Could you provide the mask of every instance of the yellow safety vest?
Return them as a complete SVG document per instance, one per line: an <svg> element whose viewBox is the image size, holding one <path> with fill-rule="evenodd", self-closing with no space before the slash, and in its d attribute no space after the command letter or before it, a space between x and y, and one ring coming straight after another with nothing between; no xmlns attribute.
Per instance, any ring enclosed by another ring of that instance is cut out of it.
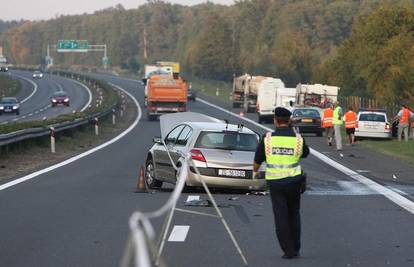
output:
<svg viewBox="0 0 414 267"><path fill-rule="evenodd" d="M297 134L296 137L286 136L274 136L273 137L271 133L267 133L264 140L266 160L266 171L265 180L272 180L283 179L289 177L293 177L301 174L302 170L299 162L301 157L303 153L303 139L300 134Z"/></svg>
<svg viewBox="0 0 414 267"><path fill-rule="evenodd" d="M333 124L336 125L342 125L343 123L343 121L341 117L340 119L339 112L342 109L338 106L334 109L333 120Z"/></svg>

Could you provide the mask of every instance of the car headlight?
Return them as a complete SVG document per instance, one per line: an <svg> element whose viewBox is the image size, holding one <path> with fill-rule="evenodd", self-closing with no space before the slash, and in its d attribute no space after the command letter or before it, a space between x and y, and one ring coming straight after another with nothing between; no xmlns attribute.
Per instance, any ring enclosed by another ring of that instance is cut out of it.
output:
<svg viewBox="0 0 414 267"><path fill-rule="evenodd" d="M65 98L64 101L65 102L69 102L69 98Z"/></svg>
<svg viewBox="0 0 414 267"><path fill-rule="evenodd" d="M4 110L4 106L0 106L0 110Z"/></svg>
<svg viewBox="0 0 414 267"><path fill-rule="evenodd" d="M43 74L38 75L41 77L43 77Z"/></svg>
<svg viewBox="0 0 414 267"><path fill-rule="evenodd" d="M57 100L56 99L52 99L52 102L57 102Z"/></svg>
<svg viewBox="0 0 414 267"><path fill-rule="evenodd" d="M20 107L17 105L15 105L11 108L14 109L18 109Z"/></svg>

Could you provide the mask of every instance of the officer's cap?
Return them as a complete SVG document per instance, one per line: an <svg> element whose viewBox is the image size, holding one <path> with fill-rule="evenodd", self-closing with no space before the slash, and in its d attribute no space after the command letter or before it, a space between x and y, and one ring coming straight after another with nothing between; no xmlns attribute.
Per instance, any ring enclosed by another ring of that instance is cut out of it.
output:
<svg viewBox="0 0 414 267"><path fill-rule="evenodd" d="M292 114L288 109L281 107L277 107L276 109L275 107L274 114L276 118L289 118Z"/></svg>

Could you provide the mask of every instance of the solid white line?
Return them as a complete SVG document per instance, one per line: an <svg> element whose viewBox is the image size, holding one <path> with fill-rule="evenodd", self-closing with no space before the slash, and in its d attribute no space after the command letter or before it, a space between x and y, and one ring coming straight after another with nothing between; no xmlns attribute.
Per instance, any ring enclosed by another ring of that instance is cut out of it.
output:
<svg viewBox="0 0 414 267"><path fill-rule="evenodd" d="M200 196L196 195L189 195L187 198L186 202L195 201L196 201L200 200Z"/></svg>
<svg viewBox="0 0 414 267"><path fill-rule="evenodd" d="M365 185L371 189L375 191L384 196L399 206L414 214L414 202L413 202L394 191L381 185L366 177L352 170L329 158L325 155L311 148L310 149L310 153L325 163L331 166L345 174L355 180ZM268 131L273 132L273 129L264 126L248 118L243 117L207 101L199 98L197 98L198 101L234 116L249 122Z"/></svg>
<svg viewBox="0 0 414 267"><path fill-rule="evenodd" d="M12 73L12 75L20 78L27 81L28 82L32 84L34 89L30 95L21 101L20 102L21 104L27 101L37 92L38 86L36 83L29 79L25 77L18 75L14 73Z"/></svg>
<svg viewBox="0 0 414 267"><path fill-rule="evenodd" d="M49 80L56 85L58 85L56 86L60 89L58 90L62 92L63 90L64 92L63 86L59 83L56 81L52 79Z"/></svg>
<svg viewBox="0 0 414 267"><path fill-rule="evenodd" d="M45 173L49 172L58 168L69 164L75 161L85 157L114 143L126 135L134 129L138 123L141 118L142 114L140 106L138 102L134 96L125 90L120 87L116 86L117 88L121 90L129 96L134 102L137 107L138 111L138 116L130 127L117 136L111 140L92 149L69 159L41 170L35 172L7 183L0 186L0 191L21 183L34 178Z"/></svg>
<svg viewBox="0 0 414 267"><path fill-rule="evenodd" d="M190 228L190 226L186 225L175 225L171 232L169 237L168 240L170 242L184 242L186 238Z"/></svg>

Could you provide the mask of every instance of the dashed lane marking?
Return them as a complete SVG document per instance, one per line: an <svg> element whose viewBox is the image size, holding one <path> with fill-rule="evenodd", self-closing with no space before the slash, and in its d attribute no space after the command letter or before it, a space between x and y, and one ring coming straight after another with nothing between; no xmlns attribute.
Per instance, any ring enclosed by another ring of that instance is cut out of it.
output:
<svg viewBox="0 0 414 267"><path fill-rule="evenodd" d="M114 138L94 148L64 161L41 170L35 172L7 183L0 185L0 191L4 190L8 188L24 182L56 169L69 164L80 159L85 157L102 149L116 142L122 138L134 129L137 125L142 116L141 108L138 102L135 97L124 89L118 86L115 86L121 90L130 97L136 106L138 111L138 114L134 122L124 131L120 134Z"/></svg>
<svg viewBox="0 0 414 267"><path fill-rule="evenodd" d="M171 232L169 237L168 240L170 242L184 242L188 234L190 227L189 225L175 225Z"/></svg>

